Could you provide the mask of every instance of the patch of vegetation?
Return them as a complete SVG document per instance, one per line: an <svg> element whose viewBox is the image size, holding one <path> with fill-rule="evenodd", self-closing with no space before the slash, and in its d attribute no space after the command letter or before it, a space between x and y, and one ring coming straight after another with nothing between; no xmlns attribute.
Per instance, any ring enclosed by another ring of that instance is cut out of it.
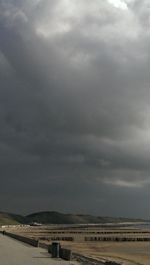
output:
<svg viewBox="0 0 150 265"><path fill-rule="evenodd" d="M39 213L34 213L30 215L27 216L28 221L31 222L36 222L44 224L84 224L91 223L95 224L104 223L108 223L127 222L141 222L145 220L137 219L121 218L103 217L98 217L90 215L71 214L64 214L56 212L37 212Z"/></svg>
<svg viewBox="0 0 150 265"><path fill-rule="evenodd" d="M145 220L139 219L123 218L103 217L98 217L90 215L74 214L65 214L53 211L47 211L45 212L39 212L31 214L25 217L20 215L9 213L0 212L0 225L9 225L24 224L28 224L36 222L38 223L47 224L95 224L104 223L102 224L109 223L130 222L142 222Z"/></svg>
<svg viewBox="0 0 150 265"><path fill-rule="evenodd" d="M26 222L26 218L20 215L13 214L9 213L0 212L0 225L11 225L22 224Z"/></svg>

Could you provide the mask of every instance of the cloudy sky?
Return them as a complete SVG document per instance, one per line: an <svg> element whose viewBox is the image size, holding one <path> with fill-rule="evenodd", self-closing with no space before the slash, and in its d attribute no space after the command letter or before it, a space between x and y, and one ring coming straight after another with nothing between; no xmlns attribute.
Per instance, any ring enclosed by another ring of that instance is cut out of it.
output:
<svg viewBox="0 0 150 265"><path fill-rule="evenodd" d="M150 197L150 4L149 0L14 0L0 0L0 185L0 210L23 213L42 210L56 210L64 212L87 213L98 215L138 217L150 218L150 209L149 205Z"/></svg>

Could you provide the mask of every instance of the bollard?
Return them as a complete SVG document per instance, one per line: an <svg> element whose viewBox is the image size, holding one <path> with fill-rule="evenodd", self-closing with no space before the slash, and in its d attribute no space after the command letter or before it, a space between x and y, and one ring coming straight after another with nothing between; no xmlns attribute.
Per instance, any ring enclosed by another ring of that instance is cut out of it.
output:
<svg viewBox="0 0 150 265"><path fill-rule="evenodd" d="M52 258L59 258L60 247L60 243L56 242L53 242L52 245L51 250Z"/></svg>

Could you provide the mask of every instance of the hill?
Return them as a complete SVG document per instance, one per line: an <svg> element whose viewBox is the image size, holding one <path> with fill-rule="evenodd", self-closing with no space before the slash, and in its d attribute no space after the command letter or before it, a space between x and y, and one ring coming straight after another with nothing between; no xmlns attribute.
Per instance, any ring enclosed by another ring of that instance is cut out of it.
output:
<svg viewBox="0 0 150 265"><path fill-rule="evenodd" d="M50 212L46 211L48 212L40 212L31 214L27 216L26 217L29 222L36 222L44 224L83 224L92 223L96 224L101 223L105 223L112 222L110 223L123 222L132 222L139 221L141 222L145 220L137 219L121 218L103 217L98 217L90 215L72 214L65 214L57 212Z"/></svg>
<svg viewBox="0 0 150 265"><path fill-rule="evenodd" d="M10 213L0 212L0 225L11 225L9 224L13 225L18 224L22 224L26 222L26 218L20 215Z"/></svg>
<svg viewBox="0 0 150 265"><path fill-rule="evenodd" d="M27 216L23 216L15 214L9 213L0 212L0 225L8 225L25 224L29 224L35 222L45 224L93 224L105 223L130 222L142 222L145 220L139 219L123 218L103 217L97 217L92 215L72 214L66 214L53 211L47 211L45 212L39 212L31 214Z"/></svg>
<svg viewBox="0 0 150 265"><path fill-rule="evenodd" d="M97 217L92 216L88 215L81 215L69 214L65 214L57 212L38 212L40 213L35 213L27 216L27 219L31 222L37 222L46 224L50 223L55 224L73 224L96 223L98 222Z"/></svg>

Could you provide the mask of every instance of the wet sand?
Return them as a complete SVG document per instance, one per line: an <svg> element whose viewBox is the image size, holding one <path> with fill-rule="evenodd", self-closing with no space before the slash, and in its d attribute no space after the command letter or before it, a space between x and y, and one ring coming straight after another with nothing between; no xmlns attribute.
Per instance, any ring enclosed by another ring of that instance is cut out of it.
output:
<svg viewBox="0 0 150 265"><path fill-rule="evenodd" d="M62 244L76 252L80 253L87 256L95 258L99 260L104 261L109 260L119 262L124 265L150 265L150 242L102 242L94 243L96 242L90 243L71 243L67 244L66 242L62 242Z"/></svg>
<svg viewBox="0 0 150 265"><path fill-rule="evenodd" d="M119 227L102 228L94 227L94 226L87 229L79 228L69 228L67 227L62 229L58 227L54 228L47 226L42 227L36 227L14 228L10 228L11 232L18 233L31 238L38 239L43 242L49 245L55 240L60 242L62 246L72 249L72 251L83 255L85 256L94 258L100 261L104 261L108 260L111 261L115 261L123 265L150 265L150 228L144 229L138 228L125 226L118 228ZM110 238L115 239L116 237L120 239L120 238L124 238L129 239L126 241L111 241ZM100 236L100 238L106 237L109 241L98 241ZM91 236L93 241L86 241L87 237L91 240ZM70 237L74 241L67 241ZM145 237L149 241L144 241ZM131 238L136 240L130 241ZM143 241L137 241L140 239Z"/></svg>

